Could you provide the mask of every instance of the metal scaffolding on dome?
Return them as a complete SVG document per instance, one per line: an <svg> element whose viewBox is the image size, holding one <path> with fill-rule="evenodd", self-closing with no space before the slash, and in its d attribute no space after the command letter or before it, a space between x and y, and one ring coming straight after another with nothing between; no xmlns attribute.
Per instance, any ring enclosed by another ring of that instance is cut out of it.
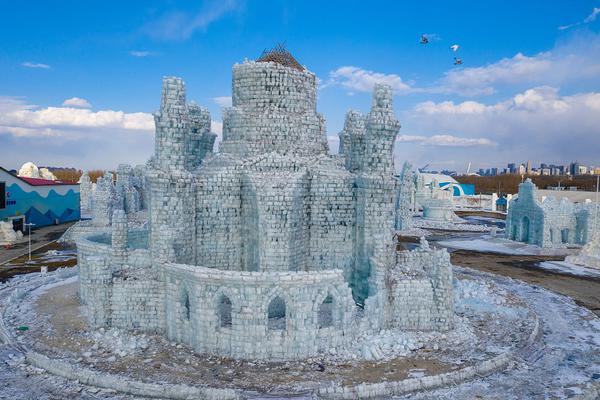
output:
<svg viewBox="0 0 600 400"><path fill-rule="evenodd" d="M279 43L269 50L265 49L262 53L260 57L255 61L260 62L272 62L299 70L300 71L304 71L305 69L292 55L286 48L285 44Z"/></svg>

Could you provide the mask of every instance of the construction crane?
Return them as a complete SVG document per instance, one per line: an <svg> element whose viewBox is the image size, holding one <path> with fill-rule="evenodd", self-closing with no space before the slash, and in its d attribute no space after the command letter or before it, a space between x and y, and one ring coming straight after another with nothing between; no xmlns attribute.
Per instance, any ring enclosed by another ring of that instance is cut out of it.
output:
<svg viewBox="0 0 600 400"><path fill-rule="evenodd" d="M468 165L466 172L466 175L469 175L471 167L471 162L469 162Z"/></svg>
<svg viewBox="0 0 600 400"><path fill-rule="evenodd" d="M418 169L419 172L422 173L426 172L426 170L429 166L430 165L429 163L427 164L421 168Z"/></svg>

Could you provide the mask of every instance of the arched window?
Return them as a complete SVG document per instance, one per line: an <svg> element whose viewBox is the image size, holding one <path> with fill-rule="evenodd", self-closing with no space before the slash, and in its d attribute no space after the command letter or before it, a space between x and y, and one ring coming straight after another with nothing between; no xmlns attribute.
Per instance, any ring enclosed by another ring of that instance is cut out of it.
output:
<svg viewBox="0 0 600 400"><path fill-rule="evenodd" d="M268 330L286 330L286 305L284 301L281 297L277 296L270 303L268 307Z"/></svg>
<svg viewBox="0 0 600 400"><path fill-rule="evenodd" d="M328 295L319 306L318 313L318 327L319 329L333 326L333 305L334 307L333 297L330 295Z"/></svg>
<svg viewBox="0 0 600 400"><path fill-rule="evenodd" d="M561 230L561 235L562 243L568 243L569 239L569 229L567 228Z"/></svg>
<svg viewBox="0 0 600 400"><path fill-rule="evenodd" d="M189 321L191 312L190 309L190 303L189 296L187 292L188 291L184 291L182 298L182 314L183 318L185 321Z"/></svg>
<svg viewBox="0 0 600 400"><path fill-rule="evenodd" d="M221 295L217 304L217 313L219 321L219 326L222 328L231 328L232 324L232 304L229 298L225 295Z"/></svg>
<svg viewBox="0 0 600 400"><path fill-rule="evenodd" d="M521 241L527 243L529 242L530 236L530 222L529 218L526 216L524 216L522 222L521 237Z"/></svg>

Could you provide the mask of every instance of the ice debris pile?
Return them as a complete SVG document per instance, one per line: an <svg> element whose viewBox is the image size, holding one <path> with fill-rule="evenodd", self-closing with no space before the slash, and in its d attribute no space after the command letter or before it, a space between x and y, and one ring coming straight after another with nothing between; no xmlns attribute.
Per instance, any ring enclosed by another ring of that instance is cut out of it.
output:
<svg viewBox="0 0 600 400"><path fill-rule="evenodd" d="M13 223L0 221L0 245L10 245L18 241L23 237L23 233L20 231L15 231L12 226Z"/></svg>
<svg viewBox="0 0 600 400"><path fill-rule="evenodd" d="M108 354L109 362L111 357L124 357L138 354L148 349L149 345L149 341L145 334L137 335L131 334L127 334L115 328L109 329L100 328L98 331L86 333L93 344L91 349L82 354L87 359L98 358Z"/></svg>

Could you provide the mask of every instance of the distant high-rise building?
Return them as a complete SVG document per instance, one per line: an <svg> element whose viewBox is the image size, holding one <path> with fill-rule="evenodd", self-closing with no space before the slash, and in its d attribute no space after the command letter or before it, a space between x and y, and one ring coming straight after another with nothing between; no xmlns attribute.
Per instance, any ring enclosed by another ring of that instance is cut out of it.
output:
<svg viewBox="0 0 600 400"><path fill-rule="evenodd" d="M527 171L525 166L522 164L521 163L518 167L518 173L519 175L523 175L526 174Z"/></svg>
<svg viewBox="0 0 600 400"><path fill-rule="evenodd" d="M532 172L532 167L531 162L529 159L526 164L526 172L527 174L531 174Z"/></svg>
<svg viewBox="0 0 600 400"><path fill-rule="evenodd" d="M491 168L491 176L497 176L498 174L498 168Z"/></svg>
<svg viewBox="0 0 600 400"><path fill-rule="evenodd" d="M514 163L508 163L507 167L508 173L512 174L516 173L516 164Z"/></svg>
<svg viewBox="0 0 600 400"><path fill-rule="evenodd" d="M569 166L569 171L570 175L574 176L579 174L579 170L580 164L576 161L577 162L572 162Z"/></svg>

